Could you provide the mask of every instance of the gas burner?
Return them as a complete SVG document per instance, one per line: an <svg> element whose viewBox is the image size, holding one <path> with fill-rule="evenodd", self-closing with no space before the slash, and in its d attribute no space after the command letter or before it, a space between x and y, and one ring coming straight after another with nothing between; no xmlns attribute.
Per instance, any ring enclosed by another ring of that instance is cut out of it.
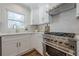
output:
<svg viewBox="0 0 79 59"><path fill-rule="evenodd" d="M75 33L68 33L56 32L51 32L47 33L44 34L46 34L59 36L67 37L74 38L75 37Z"/></svg>

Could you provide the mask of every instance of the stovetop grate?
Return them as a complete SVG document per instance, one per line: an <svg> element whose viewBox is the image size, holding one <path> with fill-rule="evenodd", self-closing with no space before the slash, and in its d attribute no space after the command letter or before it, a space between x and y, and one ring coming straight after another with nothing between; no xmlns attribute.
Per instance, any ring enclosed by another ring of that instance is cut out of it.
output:
<svg viewBox="0 0 79 59"><path fill-rule="evenodd" d="M46 34L59 36L67 37L74 38L75 37L75 33L69 33L57 32L51 32L47 33L44 34Z"/></svg>

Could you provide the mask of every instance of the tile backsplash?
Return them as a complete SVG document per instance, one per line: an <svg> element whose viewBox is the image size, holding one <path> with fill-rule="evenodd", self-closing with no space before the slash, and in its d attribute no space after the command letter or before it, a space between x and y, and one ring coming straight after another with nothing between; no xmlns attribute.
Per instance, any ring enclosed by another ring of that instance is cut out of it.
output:
<svg viewBox="0 0 79 59"><path fill-rule="evenodd" d="M25 27L29 30L27 31L39 32L44 32L45 30L45 26L48 24L43 24L39 25L33 25Z"/></svg>

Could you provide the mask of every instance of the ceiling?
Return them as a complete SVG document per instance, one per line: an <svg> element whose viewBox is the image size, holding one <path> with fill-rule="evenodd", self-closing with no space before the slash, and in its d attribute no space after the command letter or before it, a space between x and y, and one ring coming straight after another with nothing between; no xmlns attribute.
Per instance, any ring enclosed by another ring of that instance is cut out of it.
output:
<svg viewBox="0 0 79 59"><path fill-rule="evenodd" d="M21 5L25 6L31 9L35 9L39 7L40 6L47 4L48 3L22 3Z"/></svg>
<svg viewBox="0 0 79 59"><path fill-rule="evenodd" d="M46 4L51 5L48 7L51 8L50 6L55 6L61 4L59 3L20 3L21 5L30 9L35 9L41 7L39 6L48 5Z"/></svg>

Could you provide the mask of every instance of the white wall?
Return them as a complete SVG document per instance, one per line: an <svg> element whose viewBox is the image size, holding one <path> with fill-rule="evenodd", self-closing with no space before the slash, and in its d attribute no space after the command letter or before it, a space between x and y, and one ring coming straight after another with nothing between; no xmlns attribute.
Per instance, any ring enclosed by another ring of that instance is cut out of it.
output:
<svg viewBox="0 0 79 59"><path fill-rule="evenodd" d="M66 12L63 12L62 14L54 16L52 19L52 24L49 26L51 26L50 29L51 32L66 32L75 33L79 33L79 19L76 19L76 9L71 10Z"/></svg>
<svg viewBox="0 0 79 59"><path fill-rule="evenodd" d="M7 16L7 12L8 10L22 14L26 15L25 16L25 26L29 24L30 22L30 10L28 8L24 8L24 7L18 4L12 4L8 3L6 4L5 2L4 4L0 4L1 13L0 14L2 16L0 20L2 21L0 25L1 32L8 32L8 27Z"/></svg>

